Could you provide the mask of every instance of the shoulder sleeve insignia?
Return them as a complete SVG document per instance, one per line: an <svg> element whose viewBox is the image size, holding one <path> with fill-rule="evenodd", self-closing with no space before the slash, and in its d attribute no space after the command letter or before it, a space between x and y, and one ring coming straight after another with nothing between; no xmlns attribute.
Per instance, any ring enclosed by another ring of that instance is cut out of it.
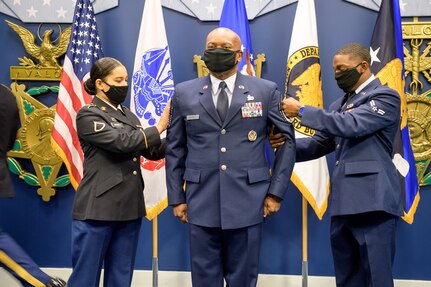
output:
<svg viewBox="0 0 431 287"><path fill-rule="evenodd" d="M383 116L385 113L385 111L379 108L374 100L371 100L370 102L370 106L372 111L379 114Z"/></svg>
<svg viewBox="0 0 431 287"><path fill-rule="evenodd" d="M93 121L93 126L94 132L99 132L103 130L104 130L104 129L106 126L106 124L102 122Z"/></svg>

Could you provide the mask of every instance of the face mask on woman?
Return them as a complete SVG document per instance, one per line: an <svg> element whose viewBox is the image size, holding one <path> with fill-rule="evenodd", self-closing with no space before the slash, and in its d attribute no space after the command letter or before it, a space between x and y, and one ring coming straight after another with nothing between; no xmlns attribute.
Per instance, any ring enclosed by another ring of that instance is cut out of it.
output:
<svg viewBox="0 0 431 287"><path fill-rule="evenodd" d="M117 106L122 103L123 103L127 95L129 86L128 85L122 86L118 86L110 85L107 83L103 81L104 83L110 87L111 88L107 91L103 91L113 105Z"/></svg>

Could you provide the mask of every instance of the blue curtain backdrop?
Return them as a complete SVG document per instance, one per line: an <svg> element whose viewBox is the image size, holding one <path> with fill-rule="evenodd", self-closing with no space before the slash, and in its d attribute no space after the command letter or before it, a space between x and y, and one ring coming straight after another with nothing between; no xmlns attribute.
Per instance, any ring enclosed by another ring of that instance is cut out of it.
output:
<svg viewBox="0 0 431 287"><path fill-rule="evenodd" d="M57 189L57 195L46 203L36 194L36 188L31 187L13 175L17 195L16 199L0 200L0 227L12 235L42 267L71 267L70 240L71 208L74 192L71 186ZM316 9L325 107L342 95L333 78L332 61L333 53L344 44L356 41L368 46L377 16L376 12L339 0L316 1ZM301 195L292 185L279 213L269 218L264 225L264 232L261 252L260 273L299 275L301 271ZM431 215L431 199L430 188L421 188L421 199L413 226L400 221L397 236L397 251L394 270L396 278L405 279L431 280L429 268L431 233L429 222ZM267 60L263 67L262 77L276 82L283 91L286 71L286 60L296 3L257 18L250 22L250 28L254 54L265 53ZM170 48L175 84L196 77L196 69L193 63L193 54L203 54L206 34L218 26L218 22L203 22L163 7L166 30ZM144 2L120 0L119 6L96 16L105 55L117 58L125 64L131 74ZM170 207L159 216L159 270L189 271L188 236L187 226L182 224L172 216L172 212ZM329 214L325 214L323 221L319 221L309 208L309 275L330 276L334 274L329 241ZM37 33L37 24L25 24L0 13L0 32L2 43L0 58L0 83L10 86L9 67L18 65L17 58L27 55L20 40L4 20L16 22ZM151 222L144 220L137 258L136 269L151 269ZM56 100L54 95L42 95L37 99L49 105L55 104ZM333 156L328 156L329 168L333 169ZM32 87L36 84L21 82Z"/></svg>

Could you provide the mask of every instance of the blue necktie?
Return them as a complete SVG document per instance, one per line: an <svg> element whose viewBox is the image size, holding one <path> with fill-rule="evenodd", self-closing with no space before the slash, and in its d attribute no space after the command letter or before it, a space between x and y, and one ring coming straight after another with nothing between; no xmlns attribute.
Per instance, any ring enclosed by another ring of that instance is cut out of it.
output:
<svg viewBox="0 0 431 287"><path fill-rule="evenodd" d="M228 97L225 89L227 85L226 84L223 80L221 83L220 81L219 87L220 91L218 96L216 108L219 115L222 121L224 121L226 117L228 110Z"/></svg>

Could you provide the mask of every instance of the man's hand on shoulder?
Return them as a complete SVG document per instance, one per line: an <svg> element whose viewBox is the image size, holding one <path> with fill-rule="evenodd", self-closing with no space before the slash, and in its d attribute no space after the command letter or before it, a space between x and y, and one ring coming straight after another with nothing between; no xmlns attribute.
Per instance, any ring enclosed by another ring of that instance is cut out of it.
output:
<svg viewBox="0 0 431 287"><path fill-rule="evenodd" d="M284 114L288 117L294 117L298 116L300 108L304 106L297 100L292 97L283 99L282 106Z"/></svg>

